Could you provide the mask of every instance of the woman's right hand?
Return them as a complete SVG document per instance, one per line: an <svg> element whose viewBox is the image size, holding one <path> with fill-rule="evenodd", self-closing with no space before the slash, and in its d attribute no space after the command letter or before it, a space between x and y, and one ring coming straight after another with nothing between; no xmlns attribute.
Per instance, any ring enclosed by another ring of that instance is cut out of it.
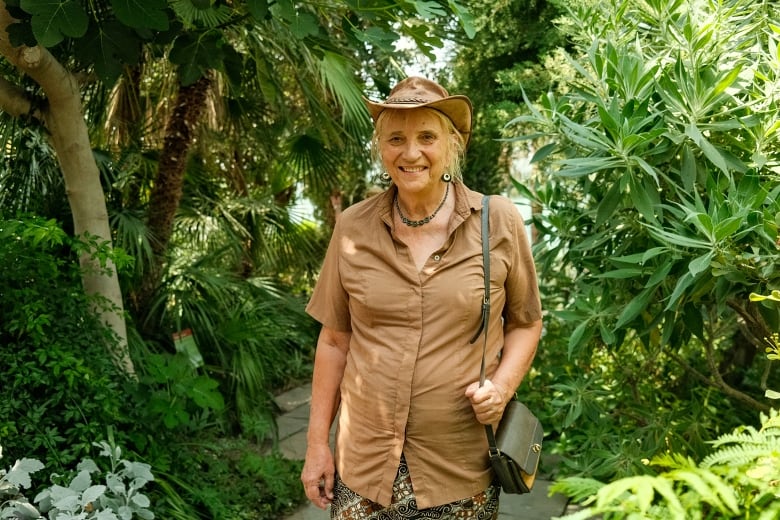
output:
<svg viewBox="0 0 780 520"><path fill-rule="evenodd" d="M331 503L333 499L333 493L335 474L335 467L332 453L329 445L325 444L308 445L304 465L301 475L301 479L307 497L314 505L322 509L326 509Z"/></svg>

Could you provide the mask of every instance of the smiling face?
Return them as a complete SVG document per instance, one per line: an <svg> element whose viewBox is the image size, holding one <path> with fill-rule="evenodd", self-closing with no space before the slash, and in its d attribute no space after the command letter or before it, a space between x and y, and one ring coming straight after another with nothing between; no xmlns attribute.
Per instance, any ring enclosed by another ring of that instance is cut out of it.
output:
<svg viewBox="0 0 780 520"><path fill-rule="evenodd" d="M442 116L431 109L420 108L405 110L387 110L381 115L376 127L376 141L383 165L395 184L400 190L412 192L423 192L440 185L441 178L447 169L451 159L453 135L446 126Z"/></svg>

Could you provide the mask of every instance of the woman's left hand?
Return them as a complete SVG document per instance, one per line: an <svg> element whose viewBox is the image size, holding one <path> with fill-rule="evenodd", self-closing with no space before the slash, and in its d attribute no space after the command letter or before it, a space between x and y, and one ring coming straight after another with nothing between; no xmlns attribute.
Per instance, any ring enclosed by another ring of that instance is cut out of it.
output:
<svg viewBox="0 0 780 520"><path fill-rule="evenodd" d="M486 424L495 425L499 423L504 411L506 405L511 397L507 395L506 391L498 385L494 385L491 380L485 380L484 384L481 388L478 382L472 383L466 390L465 394L470 400L477 419L482 424Z"/></svg>

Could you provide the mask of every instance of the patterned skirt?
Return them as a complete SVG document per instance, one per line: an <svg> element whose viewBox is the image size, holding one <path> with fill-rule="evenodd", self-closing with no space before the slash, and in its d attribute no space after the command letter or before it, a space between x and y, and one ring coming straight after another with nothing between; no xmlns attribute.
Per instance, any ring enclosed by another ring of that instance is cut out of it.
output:
<svg viewBox="0 0 780 520"><path fill-rule="evenodd" d="M438 519L442 520L457 519L494 520L498 519L498 508L500 489L498 485L492 484L484 491L472 497L463 499L447 504L418 510L407 463L402 455L398 472L393 485L392 503L385 507L359 495L344 485L337 474L334 489L334 499L331 505L331 520L423 520Z"/></svg>

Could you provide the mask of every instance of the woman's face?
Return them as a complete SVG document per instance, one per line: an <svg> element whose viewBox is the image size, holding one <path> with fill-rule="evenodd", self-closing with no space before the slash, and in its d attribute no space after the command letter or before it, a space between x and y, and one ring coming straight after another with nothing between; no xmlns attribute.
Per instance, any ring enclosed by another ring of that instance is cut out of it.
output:
<svg viewBox="0 0 780 520"><path fill-rule="evenodd" d="M399 189L412 192L424 191L433 186L441 186L440 181L448 163L448 141L451 137L438 117L430 109L388 110L379 129L378 140L381 157L386 170Z"/></svg>

